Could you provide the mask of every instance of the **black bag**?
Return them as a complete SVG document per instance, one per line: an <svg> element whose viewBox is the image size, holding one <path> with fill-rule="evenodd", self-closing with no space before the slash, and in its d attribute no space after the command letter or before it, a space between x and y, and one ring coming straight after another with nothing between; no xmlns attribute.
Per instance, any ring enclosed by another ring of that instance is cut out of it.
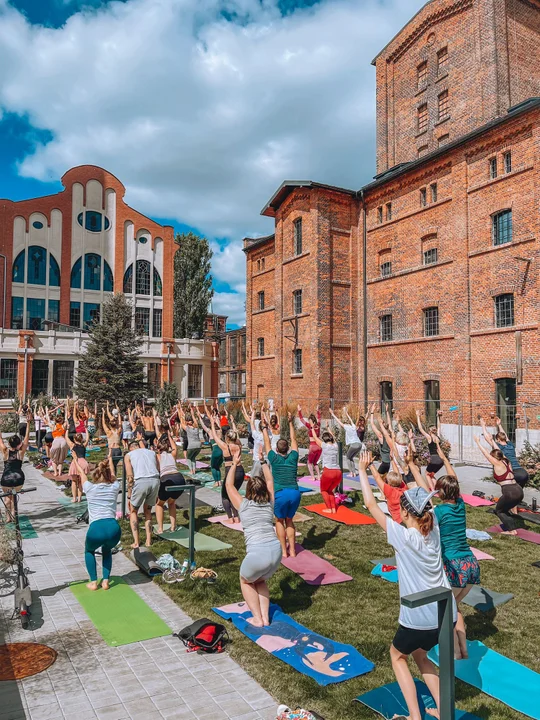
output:
<svg viewBox="0 0 540 720"><path fill-rule="evenodd" d="M226 628L221 624L203 618L194 622L177 633L173 633L173 637L178 637L185 645L188 652L209 653L220 653L224 651L227 643L230 641Z"/></svg>
<svg viewBox="0 0 540 720"><path fill-rule="evenodd" d="M254 448L254 439L250 429L249 433L248 431L247 442L249 450Z"/></svg>
<svg viewBox="0 0 540 720"><path fill-rule="evenodd" d="M83 522L87 524L89 524L89 514L88 510L85 510L81 515L77 516L76 520L77 524Z"/></svg>

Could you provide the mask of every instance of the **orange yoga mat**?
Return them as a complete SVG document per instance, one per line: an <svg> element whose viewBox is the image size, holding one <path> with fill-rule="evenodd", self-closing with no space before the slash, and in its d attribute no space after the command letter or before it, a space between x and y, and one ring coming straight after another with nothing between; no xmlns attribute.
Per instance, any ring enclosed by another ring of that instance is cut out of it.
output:
<svg viewBox="0 0 540 720"><path fill-rule="evenodd" d="M376 521L372 517L352 510L342 505L338 506L336 514L332 514L324 513L323 510L327 508L324 503L312 505L304 506L301 509L313 512L325 518L348 525L365 525L376 524Z"/></svg>

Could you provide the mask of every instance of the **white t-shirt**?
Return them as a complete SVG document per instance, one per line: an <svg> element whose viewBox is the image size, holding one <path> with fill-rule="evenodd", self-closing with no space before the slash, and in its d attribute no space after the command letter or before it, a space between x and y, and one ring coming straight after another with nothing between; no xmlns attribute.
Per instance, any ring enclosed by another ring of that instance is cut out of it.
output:
<svg viewBox="0 0 540 720"><path fill-rule="evenodd" d="M254 444L253 449L253 458L255 462L259 460L259 455L261 446L264 450L264 438L263 433L253 427L252 428L251 432Z"/></svg>
<svg viewBox="0 0 540 720"><path fill-rule="evenodd" d="M278 442L281 438L281 434L274 434L274 433L270 431L270 438L271 448L275 453L277 450L277 444Z"/></svg>
<svg viewBox="0 0 540 720"><path fill-rule="evenodd" d="M406 528L387 517L387 536L389 544L393 546L396 552L400 597L430 589L442 587L451 588L444 570L441 553L440 533L436 516L434 516L434 528L426 539L416 528ZM413 609L400 605L399 623L406 628L425 630L438 628L438 612L437 603L432 603ZM454 623L457 619L457 608L453 598L453 609Z"/></svg>
<svg viewBox="0 0 540 720"><path fill-rule="evenodd" d="M361 442L358 436L356 426L352 424L344 424L345 436L345 444L348 445L358 444Z"/></svg>
<svg viewBox="0 0 540 720"><path fill-rule="evenodd" d="M102 519L116 519L117 500L119 489L119 482L95 484L87 480L83 485L83 490L87 498L89 517L89 523Z"/></svg>

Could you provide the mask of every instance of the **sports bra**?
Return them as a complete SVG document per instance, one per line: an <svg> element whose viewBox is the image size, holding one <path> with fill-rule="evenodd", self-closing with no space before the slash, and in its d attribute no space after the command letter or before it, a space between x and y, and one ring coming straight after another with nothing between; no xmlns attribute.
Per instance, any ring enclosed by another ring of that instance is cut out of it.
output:
<svg viewBox="0 0 540 720"><path fill-rule="evenodd" d="M497 475L494 469L493 475L495 480L500 483L510 480L514 480L513 473L511 466L508 462L503 462L506 467L506 471L501 475ZM512 478L507 477L512 474Z"/></svg>

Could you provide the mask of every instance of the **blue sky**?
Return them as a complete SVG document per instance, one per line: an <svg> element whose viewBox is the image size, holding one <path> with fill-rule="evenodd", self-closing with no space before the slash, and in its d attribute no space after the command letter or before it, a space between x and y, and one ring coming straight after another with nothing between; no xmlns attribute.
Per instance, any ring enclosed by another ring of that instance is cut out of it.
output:
<svg viewBox="0 0 540 720"><path fill-rule="evenodd" d="M114 0L0 0L0 197L21 199L60 191L59 179L68 168L82 163L101 165L118 176L127 187L126 202L157 220L173 225L180 231L191 228L209 237L214 250L215 310L229 315L230 327L244 323L245 269L241 238L272 232L273 223L258 212L284 179L309 179L357 188L375 174L375 73L369 61L423 4L417 0Z"/></svg>

